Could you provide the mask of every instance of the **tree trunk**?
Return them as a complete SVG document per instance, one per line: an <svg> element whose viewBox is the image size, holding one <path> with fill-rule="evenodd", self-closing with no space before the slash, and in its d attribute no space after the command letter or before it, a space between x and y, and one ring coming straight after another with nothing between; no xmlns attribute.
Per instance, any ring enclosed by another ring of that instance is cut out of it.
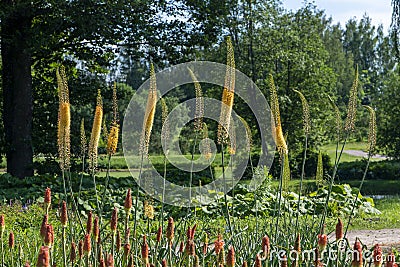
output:
<svg viewBox="0 0 400 267"><path fill-rule="evenodd" d="M1 44L2 66L3 112L3 117L5 133L7 165L7 172L14 176L21 178L33 175L33 159L32 136L32 112L33 106L32 93L31 54L29 42L31 19L29 15L28 5L24 9L14 9L19 11L9 13L1 22ZM6 0L2 1L10 8L14 1Z"/></svg>

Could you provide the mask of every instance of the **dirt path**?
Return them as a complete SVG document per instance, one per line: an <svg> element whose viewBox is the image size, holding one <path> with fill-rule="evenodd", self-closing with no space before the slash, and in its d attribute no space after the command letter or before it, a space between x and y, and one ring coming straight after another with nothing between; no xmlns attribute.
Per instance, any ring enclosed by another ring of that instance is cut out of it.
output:
<svg viewBox="0 0 400 267"><path fill-rule="evenodd" d="M368 157L368 153L361 150L343 150L343 152L349 155L361 157L365 157L366 158ZM383 159L388 159L388 157L384 155L382 155L377 154L372 156L372 158L376 159L380 159L385 160Z"/></svg>
<svg viewBox="0 0 400 267"><path fill-rule="evenodd" d="M382 246L385 250L389 250L393 247L400 248L400 229L383 229L379 230L352 230L347 233L347 238L352 245L357 237L369 248L370 248L377 243ZM334 240L334 232L331 236L329 236L330 240Z"/></svg>

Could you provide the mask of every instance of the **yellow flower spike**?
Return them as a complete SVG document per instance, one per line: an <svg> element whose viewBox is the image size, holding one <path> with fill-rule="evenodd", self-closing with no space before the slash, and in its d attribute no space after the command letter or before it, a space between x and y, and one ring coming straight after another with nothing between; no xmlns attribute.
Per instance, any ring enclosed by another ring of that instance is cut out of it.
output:
<svg viewBox="0 0 400 267"><path fill-rule="evenodd" d="M111 126L110 131L108 135L107 146L106 148L108 156L109 155L114 155L116 152L118 143L119 129L119 125L115 123L114 122Z"/></svg>
<svg viewBox="0 0 400 267"><path fill-rule="evenodd" d="M285 138L284 137L281 124L281 120L279 108L279 104L278 99L277 90L275 86L272 74L270 74L269 77L270 92L271 98L271 102L270 106L273 119L273 123L272 127L273 133L273 137L279 152L281 156L288 153L288 150Z"/></svg>
<svg viewBox="0 0 400 267"><path fill-rule="evenodd" d="M295 89L292 90L297 93L299 96L301 100L303 112L303 126L304 132L307 136L310 132L311 126L310 119L310 115L309 106L307 101L303 94L299 91Z"/></svg>
<svg viewBox="0 0 400 267"><path fill-rule="evenodd" d="M370 154L373 154L375 149L376 141L377 130L376 121L376 117L375 110L371 107L367 105L364 105L365 108L369 111L370 117L369 125L368 142L368 150Z"/></svg>
<svg viewBox="0 0 400 267"><path fill-rule="evenodd" d="M357 65L355 72L355 76L352 87L350 91L349 101L347 111L347 116L345 124L345 131L348 133L353 132L355 128L356 112L357 106L358 86L358 67Z"/></svg>
<svg viewBox="0 0 400 267"><path fill-rule="evenodd" d="M155 72L153 64L151 64L150 67L150 86L149 91L146 108L144 117L142 134L141 141L141 151L143 155L148 156L148 150L150 139L152 128L153 126L157 100L157 89Z"/></svg>
<svg viewBox="0 0 400 267"><path fill-rule="evenodd" d="M235 66L234 51L232 43L229 36L227 39L227 68L225 78L224 87L222 95L222 100L221 111L220 115L217 135L218 143L222 143L227 141L227 136L229 132L231 115L232 110L234 101L235 76Z"/></svg>
<svg viewBox="0 0 400 267"><path fill-rule="evenodd" d="M100 137L102 125L103 113L102 99L100 90L98 90L97 103L95 111L94 119L92 129L91 136L89 144L89 166L92 171L93 171L97 168L98 152L98 145Z"/></svg>
<svg viewBox="0 0 400 267"><path fill-rule="evenodd" d="M204 109L204 101L202 97L203 97L201 86L192 70L188 68L189 73L193 81L195 88L196 105L195 110L195 117L194 126L195 130L200 131L202 130L203 123Z"/></svg>
<svg viewBox="0 0 400 267"><path fill-rule="evenodd" d="M57 79L59 100L58 123L58 130L57 134L58 140L58 149L60 162L60 166L61 170L67 169L70 165L70 131L71 117L70 112L69 93L67 81L65 72L65 68L62 66L61 68L56 70L56 75Z"/></svg>

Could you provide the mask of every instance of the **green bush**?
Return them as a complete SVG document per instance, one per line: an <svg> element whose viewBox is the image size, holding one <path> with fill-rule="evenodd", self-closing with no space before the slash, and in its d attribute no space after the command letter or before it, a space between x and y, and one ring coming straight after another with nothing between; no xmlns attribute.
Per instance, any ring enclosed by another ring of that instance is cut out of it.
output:
<svg viewBox="0 0 400 267"><path fill-rule="evenodd" d="M370 162L370 164L366 176L367 180L400 180L400 161L386 160L382 161ZM339 164L338 171L338 181L355 180L361 180L367 163L366 160L358 160L353 162L344 162Z"/></svg>

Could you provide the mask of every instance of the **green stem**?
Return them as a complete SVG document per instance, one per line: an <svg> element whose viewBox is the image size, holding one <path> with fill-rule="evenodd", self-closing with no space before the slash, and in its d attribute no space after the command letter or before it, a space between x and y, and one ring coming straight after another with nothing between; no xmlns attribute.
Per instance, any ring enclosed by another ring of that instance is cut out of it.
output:
<svg viewBox="0 0 400 267"><path fill-rule="evenodd" d="M295 236L297 236L298 230L298 222L300 211L300 203L302 191L304 175L305 175L305 165L307 152L308 142L308 136L306 133L305 140L305 146L302 163L302 170L301 175L299 192L298 196L297 207L296 221L295 226L295 232L296 230Z"/></svg>
<svg viewBox="0 0 400 267"><path fill-rule="evenodd" d="M82 188L83 176L85 168L85 155L83 155L82 158L82 169L80 177L79 189L78 194L78 198L80 198L80 196Z"/></svg>
<svg viewBox="0 0 400 267"><path fill-rule="evenodd" d="M195 148L196 150L197 138L197 132L196 130L195 138L192 150L191 157L191 165L190 172L189 189L189 212L188 214L190 217L191 213L191 208L192 196L192 192L193 174L194 158Z"/></svg>
<svg viewBox="0 0 400 267"><path fill-rule="evenodd" d="M111 251L112 255L115 256L115 237L116 233L117 232L113 231L112 236Z"/></svg>
<svg viewBox="0 0 400 267"><path fill-rule="evenodd" d="M105 197L109 182L110 175L111 159L111 154L109 154L108 157L107 169L106 174L106 179L105 184L102 195L101 202L101 207L99 211L99 216L101 219L103 210L104 209Z"/></svg>
<svg viewBox="0 0 400 267"><path fill-rule="evenodd" d="M14 266L13 252L13 250L14 249L10 248L10 252L11 262L11 266Z"/></svg>
<svg viewBox="0 0 400 267"><path fill-rule="evenodd" d="M88 253L86 256L86 267L90 267L90 257Z"/></svg>
<svg viewBox="0 0 400 267"><path fill-rule="evenodd" d="M366 166L364 170L363 176L360 184L359 187L358 193L355 196L353 201L351 213L350 213L346 227L344 235L344 239L345 238L348 230L349 225L350 225L354 210L355 210L357 200L358 196L361 192L362 187L366 177L367 172L369 167L371 156L372 156L370 151L368 154L368 158Z"/></svg>
<svg viewBox="0 0 400 267"><path fill-rule="evenodd" d="M278 205L278 212L275 225L275 232L274 239L273 237L274 243L277 239L278 231L279 219L281 211L281 200L282 196L283 178L283 169L285 157L284 158L283 152L281 156L280 154L281 160L281 164L280 177L279 188L277 192L277 198L279 197L277 205Z"/></svg>
<svg viewBox="0 0 400 267"><path fill-rule="evenodd" d="M67 194L66 185L65 178L66 180L65 175L65 170L62 170L62 175L63 185L64 197L66 204L68 204L67 199Z"/></svg>
<svg viewBox="0 0 400 267"><path fill-rule="evenodd" d="M85 231L81 218L79 212L78 207L75 200L73 191L72 187L71 178L70 179L71 172L69 171L67 175L69 187L71 197L71 201L73 206L73 210L76 215L78 218L82 233L86 232ZM71 220L69 220L70 236L70 240L72 243L72 231L73 229Z"/></svg>
<svg viewBox="0 0 400 267"><path fill-rule="evenodd" d="M232 155L234 154L230 155L231 160L230 161L230 167L232 176L231 177L232 194L232 216L233 226L235 226L235 222L234 209L235 205L234 200L235 193L234 195L234 178L233 165L234 155Z"/></svg>
<svg viewBox="0 0 400 267"><path fill-rule="evenodd" d="M4 266L4 250L3 237L3 233L1 233L1 237L0 238L1 242L1 246L2 260L2 266Z"/></svg>
<svg viewBox="0 0 400 267"><path fill-rule="evenodd" d="M134 220L134 224L133 233L135 242L135 255L137 258L137 249L138 251L137 242L137 235L136 231L137 225L137 217L138 203L140 187L140 182L142 174L143 163L144 157L144 153L142 153L138 179L137 184L137 193L135 199L135 203Z"/></svg>
<svg viewBox="0 0 400 267"><path fill-rule="evenodd" d="M96 203L98 214L100 214L100 205L98 197L97 187L96 183L95 172L94 168L92 168L92 176L93 182L95 193Z"/></svg>
<svg viewBox="0 0 400 267"><path fill-rule="evenodd" d="M172 263L172 239L171 241L168 245L168 249L169 255L168 253L169 257L169 266L173 266Z"/></svg>
<svg viewBox="0 0 400 267"><path fill-rule="evenodd" d="M329 184L329 188L325 203L323 215L319 226L319 230L318 228L317 231L320 232L325 222L327 213L327 209L329 202L330 197L332 189L332 188L336 174L342 153L343 153L344 147L345 147L348 135L346 135L341 150L339 154L336 162L334 168L332 176Z"/></svg>
<svg viewBox="0 0 400 267"><path fill-rule="evenodd" d="M67 263L66 248L66 227L63 226L62 229L62 247L63 257L63 261L64 267L67 267Z"/></svg>
<svg viewBox="0 0 400 267"><path fill-rule="evenodd" d="M255 211L256 223L256 233L259 233L258 228L259 228L258 215L258 208L257 189L255 189L254 192ZM251 153L250 151L249 156L251 169L252 179L254 176L254 169L252 161Z"/></svg>
<svg viewBox="0 0 400 267"><path fill-rule="evenodd" d="M164 203L165 195L166 179L167 167L166 169L167 163L167 159L165 153L164 156L164 165L163 182L162 194L161 209L161 228L164 229Z"/></svg>
<svg viewBox="0 0 400 267"><path fill-rule="evenodd" d="M223 142L221 142L221 153L222 167L222 171L224 190L224 197L225 207L227 215L227 221L231 236L232 239L234 235L233 230L231 223L230 213L229 213L227 197L226 180L225 174L224 157L224 149Z"/></svg>

